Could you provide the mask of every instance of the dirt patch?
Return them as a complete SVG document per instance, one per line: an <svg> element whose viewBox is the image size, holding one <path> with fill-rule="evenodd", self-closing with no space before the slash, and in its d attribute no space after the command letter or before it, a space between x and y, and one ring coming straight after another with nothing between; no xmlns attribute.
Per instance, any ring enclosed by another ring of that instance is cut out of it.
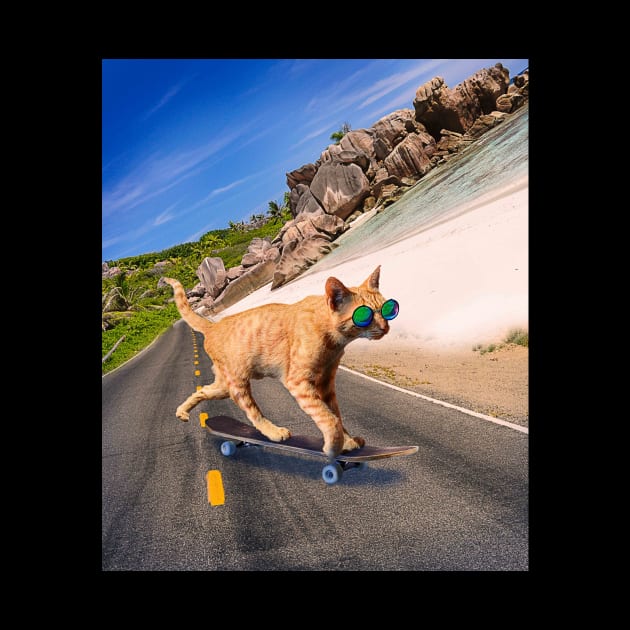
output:
<svg viewBox="0 0 630 630"><path fill-rule="evenodd" d="M491 352L482 353L471 350L446 351L417 347L379 347L375 344L365 345L356 344L348 346L341 365L378 379L425 395L524 426L528 426L528 348L513 344L504 345Z"/></svg>

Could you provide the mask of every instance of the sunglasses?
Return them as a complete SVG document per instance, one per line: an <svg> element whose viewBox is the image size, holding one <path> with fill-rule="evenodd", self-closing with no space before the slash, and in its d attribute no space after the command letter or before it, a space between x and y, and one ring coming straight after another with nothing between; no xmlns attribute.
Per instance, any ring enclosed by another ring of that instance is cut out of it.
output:
<svg viewBox="0 0 630 630"><path fill-rule="evenodd" d="M375 311L371 308L365 305L363 305L356 308L353 313L352 318L353 322L356 326L361 328L369 326L373 320ZM392 320L399 314L399 305L397 301L393 299L388 299L379 310L383 318L387 320Z"/></svg>

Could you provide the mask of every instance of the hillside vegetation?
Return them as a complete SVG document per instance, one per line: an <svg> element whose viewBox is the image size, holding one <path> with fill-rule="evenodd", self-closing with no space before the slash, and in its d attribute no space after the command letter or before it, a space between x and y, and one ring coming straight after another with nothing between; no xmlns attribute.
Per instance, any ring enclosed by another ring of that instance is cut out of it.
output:
<svg viewBox="0 0 630 630"><path fill-rule="evenodd" d="M131 358L180 318L179 313L171 301L173 290L169 287L157 289L158 279L164 275L178 279L188 290L200 282L195 272L205 257L221 257L226 269L239 265L253 238L275 237L280 231L285 222L292 218L287 206L288 200L285 194L285 203L281 205L271 201L268 215L253 215L249 223L230 223L230 227L207 232L197 241L180 244L161 251L107 261L109 268L118 267L121 272L110 278L102 277L102 357L106 356L122 336L126 337L102 365L105 374Z"/></svg>

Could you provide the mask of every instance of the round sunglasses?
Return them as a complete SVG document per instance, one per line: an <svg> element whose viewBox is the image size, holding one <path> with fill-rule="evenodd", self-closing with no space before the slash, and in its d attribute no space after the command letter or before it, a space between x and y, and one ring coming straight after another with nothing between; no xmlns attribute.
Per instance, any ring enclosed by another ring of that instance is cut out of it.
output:
<svg viewBox="0 0 630 630"><path fill-rule="evenodd" d="M373 320L375 310L365 305L363 305L356 308L353 313L352 318L353 322L356 326L361 328L369 326ZM382 317L387 320L392 320L399 314L399 305L397 301L393 299L389 299L381 306L380 311L376 311L381 313Z"/></svg>

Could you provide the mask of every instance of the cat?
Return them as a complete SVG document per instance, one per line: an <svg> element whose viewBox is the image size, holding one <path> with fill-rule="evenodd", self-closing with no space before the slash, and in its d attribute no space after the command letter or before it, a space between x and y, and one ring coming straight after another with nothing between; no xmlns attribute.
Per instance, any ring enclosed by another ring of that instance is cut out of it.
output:
<svg viewBox="0 0 630 630"><path fill-rule="evenodd" d="M181 282L164 276L158 283L158 287L169 285L173 288L175 303L183 319L196 331L204 334L204 349L212 360L215 380L190 396L176 409L176 416L183 421L188 421L191 409L204 400L231 398L243 411L253 426L269 439L276 442L286 440L291 434L287 428L277 426L264 416L252 396L250 381L270 376L278 378L295 399L302 410L312 418L324 437L323 451L331 460L339 454L365 446L365 440L358 436L351 437L343 425L335 391L336 372L347 344L357 338L380 339L390 331L388 320L396 316L399 305L393 300L386 301L379 291L380 265L359 287L349 288L333 276L326 280L324 296L309 296L294 304L267 304L232 315L213 323L192 311ZM362 322L357 314L368 315ZM396 313L390 312L392 303Z"/></svg>

